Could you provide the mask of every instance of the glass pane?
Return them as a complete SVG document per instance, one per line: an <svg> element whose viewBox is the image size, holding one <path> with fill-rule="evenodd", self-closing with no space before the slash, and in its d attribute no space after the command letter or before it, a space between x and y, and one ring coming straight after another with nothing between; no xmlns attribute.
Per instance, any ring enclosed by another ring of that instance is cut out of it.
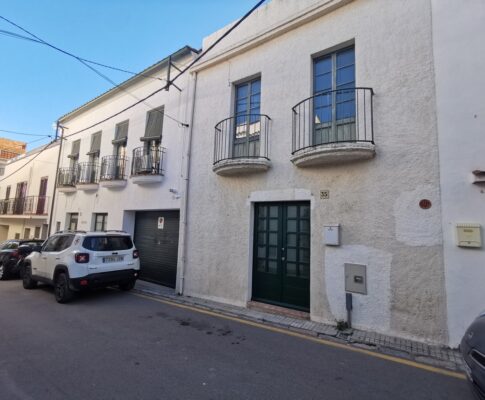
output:
<svg viewBox="0 0 485 400"><path fill-rule="evenodd" d="M259 216L260 217L265 217L266 215L266 207L264 206L258 208Z"/></svg>
<svg viewBox="0 0 485 400"><path fill-rule="evenodd" d="M308 249L301 249L300 252L300 257L299 261L305 263L309 263L310 261L310 250Z"/></svg>
<svg viewBox="0 0 485 400"><path fill-rule="evenodd" d="M257 270L263 272L266 270L266 260L264 259L258 259L257 262Z"/></svg>
<svg viewBox="0 0 485 400"><path fill-rule="evenodd" d="M277 261L271 261L271 260L267 262L268 266L267 272L272 273L277 273Z"/></svg>
<svg viewBox="0 0 485 400"><path fill-rule="evenodd" d="M310 236L307 234L300 234L300 248L309 248L310 246Z"/></svg>
<svg viewBox="0 0 485 400"><path fill-rule="evenodd" d="M255 94L257 95L252 95L250 99L250 107L252 110L251 114L252 113L259 113L260 103L260 94Z"/></svg>
<svg viewBox="0 0 485 400"><path fill-rule="evenodd" d="M266 229L266 219L264 219L260 218L258 222L258 230L261 231L265 231Z"/></svg>
<svg viewBox="0 0 485 400"><path fill-rule="evenodd" d="M297 234L293 233L288 233L287 236L287 246L297 246Z"/></svg>
<svg viewBox="0 0 485 400"><path fill-rule="evenodd" d="M278 206L271 206L270 209L270 217L278 217Z"/></svg>
<svg viewBox="0 0 485 400"><path fill-rule="evenodd" d="M310 218L310 207L308 206L301 206L300 209L300 217L303 218Z"/></svg>
<svg viewBox="0 0 485 400"><path fill-rule="evenodd" d="M309 264L304 264L300 263L299 268L299 275L302 277L309 278L310 274L310 271Z"/></svg>
<svg viewBox="0 0 485 400"><path fill-rule="evenodd" d="M314 61L314 72L315 76L330 72L331 72L332 68L331 56L328 56Z"/></svg>
<svg viewBox="0 0 485 400"><path fill-rule="evenodd" d="M317 124L328 123L332 121L332 111L331 107L325 107L323 108L315 109L315 123Z"/></svg>
<svg viewBox="0 0 485 400"><path fill-rule="evenodd" d="M263 258L267 257L266 256L266 247L264 246L258 246L258 257Z"/></svg>
<svg viewBox="0 0 485 400"><path fill-rule="evenodd" d="M355 77L354 66L352 65L353 66L344 67L340 69L337 70L336 83L337 87L338 87L343 84L347 84L355 81Z"/></svg>
<svg viewBox="0 0 485 400"><path fill-rule="evenodd" d="M310 231L310 222L307 220L300 220L300 230L301 232L305 232L309 233Z"/></svg>
<svg viewBox="0 0 485 400"><path fill-rule="evenodd" d="M332 77L330 73L315 77L314 84L314 93L328 91L332 89Z"/></svg>
<svg viewBox="0 0 485 400"><path fill-rule="evenodd" d="M269 244L274 246L278 245L278 234L276 233L270 233L269 236Z"/></svg>
<svg viewBox="0 0 485 400"><path fill-rule="evenodd" d="M347 118L351 118L355 116L355 102L351 101L349 102L342 103L337 105L336 112L336 116L337 120L339 120Z"/></svg>
<svg viewBox="0 0 485 400"><path fill-rule="evenodd" d="M248 86L250 86L246 83L247 84L244 84L237 86L236 93L236 99L239 100L243 98L247 98L248 94Z"/></svg>
<svg viewBox="0 0 485 400"><path fill-rule="evenodd" d="M332 94L330 93L326 94L322 94L315 97L314 98L314 107L317 108L323 107L326 106L331 106L332 104Z"/></svg>
<svg viewBox="0 0 485 400"><path fill-rule="evenodd" d="M268 259L273 259L273 260L277 259L277 247L268 247Z"/></svg>
<svg viewBox="0 0 485 400"><path fill-rule="evenodd" d="M278 230L278 220L276 219L270 219L269 224L269 230L274 232Z"/></svg>
<svg viewBox="0 0 485 400"><path fill-rule="evenodd" d="M297 253L296 249L287 248L287 261L292 262L296 262L297 260Z"/></svg>
<svg viewBox="0 0 485 400"><path fill-rule="evenodd" d="M289 276L297 276L297 265L294 263L287 263L286 266L286 275Z"/></svg>
<svg viewBox="0 0 485 400"><path fill-rule="evenodd" d="M297 206L288 206L287 211L287 216L290 218L296 218L297 216Z"/></svg>
<svg viewBox="0 0 485 400"><path fill-rule="evenodd" d="M336 58L337 68L355 63L355 59L354 50L352 47L351 49L347 49L343 51L338 52Z"/></svg>
<svg viewBox="0 0 485 400"><path fill-rule="evenodd" d="M288 220L287 223L287 231L290 232L296 232L297 230L297 220Z"/></svg>
<svg viewBox="0 0 485 400"><path fill-rule="evenodd" d="M261 82L260 80L256 80L251 83L251 94L256 94L261 92Z"/></svg>
<svg viewBox="0 0 485 400"><path fill-rule="evenodd" d="M259 234L258 237L258 245L265 245L266 243L266 236L263 232L263 234Z"/></svg>

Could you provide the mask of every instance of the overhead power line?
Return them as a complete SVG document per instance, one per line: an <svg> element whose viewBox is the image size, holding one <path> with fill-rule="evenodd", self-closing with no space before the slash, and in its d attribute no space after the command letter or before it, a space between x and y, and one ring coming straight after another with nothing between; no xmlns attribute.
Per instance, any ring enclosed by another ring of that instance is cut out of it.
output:
<svg viewBox="0 0 485 400"><path fill-rule="evenodd" d="M163 90L168 89L172 83L187 71L197 62L201 59L211 50L226 37L254 12L257 8L263 4L267 0L261 0L254 6L230 28L210 46L205 50L198 55L195 59L186 66L171 80L169 80L165 86L161 88L156 90L138 101L123 109L87 127L77 131L65 136L65 139L88 130L101 124L119 115L143 102L148 99L152 97Z"/></svg>
<svg viewBox="0 0 485 400"><path fill-rule="evenodd" d="M134 76L136 75L155 80L162 81L166 81L166 79L159 77L135 72L122 68L109 65L77 56L69 52L56 48L56 50L64 52L66 54L79 59L88 63L100 66L109 69L133 75ZM32 38L9 31L0 29L0 35L8 36L14 38L33 42L51 47L45 42L36 38ZM0 18L7 22L12 24L18 28L23 30L23 28L4 17L0 16Z"/></svg>
<svg viewBox="0 0 485 400"><path fill-rule="evenodd" d="M26 136L30 136L45 137L51 137L54 135L44 134L39 134L27 133L15 131L0 129L0 132L2 132L14 134Z"/></svg>

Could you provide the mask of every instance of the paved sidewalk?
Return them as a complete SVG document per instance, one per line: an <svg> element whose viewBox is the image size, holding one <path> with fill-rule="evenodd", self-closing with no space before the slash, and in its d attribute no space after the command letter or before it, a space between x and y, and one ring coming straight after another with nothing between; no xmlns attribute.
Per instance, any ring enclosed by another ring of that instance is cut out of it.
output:
<svg viewBox="0 0 485 400"><path fill-rule="evenodd" d="M143 281L137 281L134 291L148 295L164 298L177 303L196 307L229 316L236 317L298 332L354 346L431 365L456 371L463 371L463 362L460 353L456 350L442 346L430 345L425 343L354 329L339 331L335 326L311 321L304 319L294 318L247 308L238 307L193 297L176 295L173 289Z"/></svg>

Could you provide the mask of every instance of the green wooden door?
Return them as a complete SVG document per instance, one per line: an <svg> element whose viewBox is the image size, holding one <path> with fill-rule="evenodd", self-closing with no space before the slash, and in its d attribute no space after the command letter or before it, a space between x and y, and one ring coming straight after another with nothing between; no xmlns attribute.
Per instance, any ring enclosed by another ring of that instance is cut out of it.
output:
<svg viewBox="0 0 485 400"><path fill-rule="evenodd" d="M254 300L302 310L309 310L310 256L310 204L306 202L289 202L287 203L256 203L255 209L254 257L253 264L253 287L252 296Z"/></svg>

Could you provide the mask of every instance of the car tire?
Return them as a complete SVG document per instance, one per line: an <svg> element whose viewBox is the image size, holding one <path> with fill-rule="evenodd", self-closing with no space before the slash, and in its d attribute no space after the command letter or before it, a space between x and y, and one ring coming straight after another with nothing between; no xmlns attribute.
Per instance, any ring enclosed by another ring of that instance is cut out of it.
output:
<svg viewBox="0 0 485 400"><path fill-rule="evenodd" d="M54 285L54 290L55 298L57 302L62 304L67 303L72 300L74 296L74 292L70 289L69 284L69 279L66 273L63 272L58 274L55 280Z"/></svg>
<svg viewBox="0 0 485 400"><path fill-rule="evenodd" d="M132 281L124 282L119 284L119 288L123 291L129 291L133 289L135 285L136 281L134 280L130 280Z"/></svg>
<svg viewBox="0 0 485 400"><path fill-rule="evenodd" d="M22 281L24 289L34 289L37 285L37 281L32 278L32 273L31 266L29 265L25 265L24 267L24 271L22 279Z"/></svg>
<svg viewBox="0 0 485 400"><path fill-rule="evenodd" d="M9 272L8 268L4 264L0 264L0 280L5 280L9 279Z"/></svg>

